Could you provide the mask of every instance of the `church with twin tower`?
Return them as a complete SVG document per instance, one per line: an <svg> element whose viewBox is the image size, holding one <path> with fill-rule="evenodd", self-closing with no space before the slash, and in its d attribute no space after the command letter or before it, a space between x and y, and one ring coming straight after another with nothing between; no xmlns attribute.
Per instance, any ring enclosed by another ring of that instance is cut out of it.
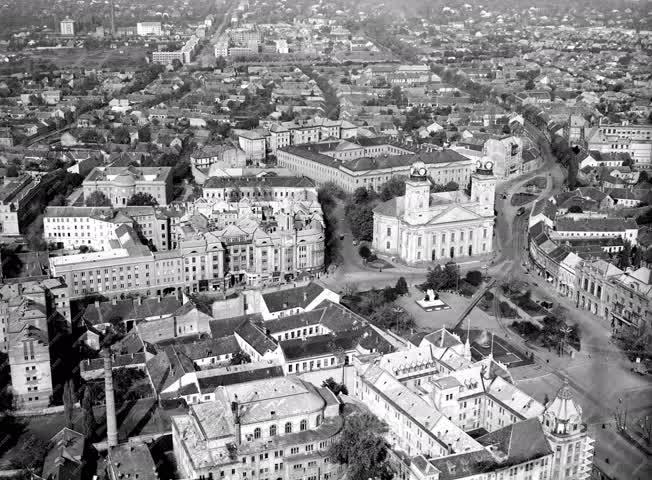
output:
<svg viewBox="0 0 652 480"><path fill-rule="evenodd" d="M413 164L410 171L410 176L406 181L406 191L404 196L394 198L377 206L374 211L373 247L378 254L391 256L409 265L416 265L428 262L446 262L463 258L472 258L490 254L493 250L494 211L496 179L492 172L493 166L491 160L478 161L477 170L471 177L470 195L462 191L431 193L431 185L427 165L419 161Z"/></svg>

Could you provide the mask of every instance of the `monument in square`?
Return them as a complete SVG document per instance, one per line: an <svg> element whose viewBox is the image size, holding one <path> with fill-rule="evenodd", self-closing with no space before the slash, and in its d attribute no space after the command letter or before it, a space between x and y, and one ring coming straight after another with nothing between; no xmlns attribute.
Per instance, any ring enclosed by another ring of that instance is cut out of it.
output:
<svg viewBox="0 0 652 480"><path fill-rule="evenodd" d="M452 308L440 299L438 294L431 289L427 289L424 298L420 300L416 300L416 303L423 309L428 312L433 311L446 310Z"/></svg>

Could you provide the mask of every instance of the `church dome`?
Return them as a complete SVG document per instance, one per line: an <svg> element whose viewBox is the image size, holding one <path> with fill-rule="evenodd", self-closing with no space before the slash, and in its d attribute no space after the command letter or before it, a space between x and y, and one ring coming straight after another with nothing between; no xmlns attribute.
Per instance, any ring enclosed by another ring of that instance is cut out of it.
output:
<svg viewBox="0 0 652 480"><path fill-rule="evenodd" d="M116 186L123 187L131 187L135 186L135 179L131 174L127 173L122 173L114 178L112 183Z"/></svg>

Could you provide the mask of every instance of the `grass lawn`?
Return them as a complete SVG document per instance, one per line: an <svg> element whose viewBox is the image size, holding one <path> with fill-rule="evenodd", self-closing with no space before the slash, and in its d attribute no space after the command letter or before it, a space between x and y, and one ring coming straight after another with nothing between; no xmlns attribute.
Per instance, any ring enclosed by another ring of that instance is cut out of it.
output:
<svg viewBox="0 0 652 480"><path fill-rule="evenodd" d="M538 190L542 190L546 188L547 182L546 178L542 176L537 176L525 184L525 188L529 188Z"/></svg>
<svg viewBox="0 0 652 480"><path fill-rule="evenodd" d="M536 199L536 197L534 194L526 193L515 193L511 198L510 202L512 206L521 206L529 203Z"/></svg>

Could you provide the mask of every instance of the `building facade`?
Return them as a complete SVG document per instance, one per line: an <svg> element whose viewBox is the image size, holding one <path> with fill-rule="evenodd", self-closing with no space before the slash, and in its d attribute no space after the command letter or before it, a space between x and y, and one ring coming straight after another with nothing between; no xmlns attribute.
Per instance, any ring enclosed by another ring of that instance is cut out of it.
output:
<svg viewBox="0 0 652 480"><path fill-rule="evenodd" d="M75 34L75 29L74 24L75 24L74 20L69 17L64 18L60 23L60 29L61 35L72 36L76 35Z"/></svg>
<svg viewBox="0 0 652 480"><path fill-rule="evenodd" d="M84 180L82 185L84 193L84 198L89 198L94 191L100 191L110 200L113 206L118 207L127 206L129 199L136 193L150 194L161 206L167 205L172 199L172 182L171 167L95 167Z"/></svg>
<svg viewBox="0 0 652 480"><path fill-rule="evenodd" d="M586 134L586 142L589 150L596 150L602 152L625 153L629 153L635 164L638 168L645 169L652 169L652 125L602 125L591 129Z"/></svg>
<svg viewBox="0 0 652 480"><path fill-rule="evenodd" d="M116 209L109 207L46 207L43 219L43 237L45 241L53 243L65 249L77 249L83 246L97 250L110 250L110 242L117 240L116 228L121 225L128 225L141 235L159 251L166 250L173 248L172 237L172 222L164 210L146 206L129 206Z"/></svg>
<svg viewBox="0 0 652 480"><path fill-rule="evenodd" d="M476 162L450 149L437 150L429 149L418 149L414 150L375 139L364 141L359 139L357 143L347 141L322 143L314 145L294 146L278 149L277 158L280 165L297 174L307 176L319 184L330 182L334 183L346 191L351 192L360 187L371 188L380 190L383 184L394 176L409 176L412 164L418 161L422 162L427 170L426 175L436 184L444 185L449 182L455 182L461 187L468 186L471 174L476 170Z"/></svg>
<svg viewBox="0 0 652 480"><path fill-rule="evenodd" d="M374 210L373 248L380 254L395 257L408 264L437 261L447 261L463 257L472 257L492 253L493 246L494 202L496 179L489 170L481 170L471 176L471 197L459 191L431 194L426 165L416 162L412 167L410 177L406 182L406 194L379 205Z"/></svg>
<svg viewBox="0 0 652 480"><path fill-rule="evenodd" d="M295 377L281 377L271 380L263 380L216 388L214 401L191 406L188 415L172 417L173 447L179 470L185 478L227 478L234 479L257 478L279 478L285 480L304 478L317 478L334 480L343 476L343 466L328 461L325 453L343 427L345 419L339 414L340 402L327 388L317 388Z"/></svg>

